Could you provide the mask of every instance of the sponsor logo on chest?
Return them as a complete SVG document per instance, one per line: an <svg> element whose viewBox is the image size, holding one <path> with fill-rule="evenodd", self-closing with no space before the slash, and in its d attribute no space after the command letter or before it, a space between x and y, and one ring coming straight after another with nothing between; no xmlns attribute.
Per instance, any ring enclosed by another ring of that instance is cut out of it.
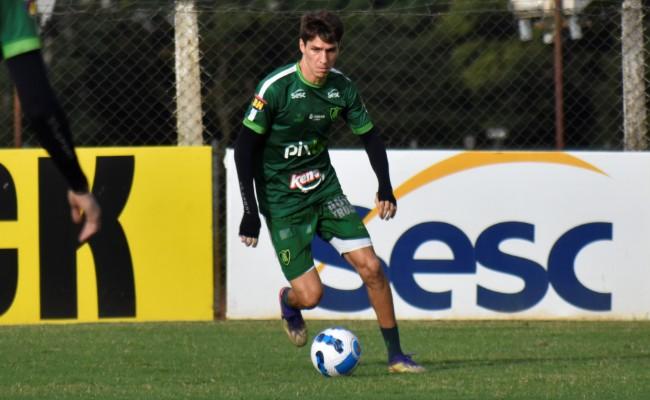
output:
<svg viewBox="0 0 650 400"><path fill-rule="evenodd" d="M301 141L297 142L299 143L287 145L284 149L284 158L287 159L290 157L301 157L304 155L312 155L308 144Z"/></svg>
<svg viewBox="0 0 650 400"><path fill-rule="evenodd" d="M328 99L339 98L340 98L340 94L338 90L336 88L332 88L327 91L327 95Z"/></svg>
<svg viewBox="0 0 650 400"><path fill-rule="evenodd" d="M298 99L305 99L306 97L306 91L303 89L298 89L296 90L290 94L291 99L295 100Z"/></svg>
<svg viewBox="0 0 650 400"><path fill-rule="evenodd" d="M289 188L293 190L298 189L305 193L314 189L323 181L324 177L318 169L297 173L291 174Z"/></svg>

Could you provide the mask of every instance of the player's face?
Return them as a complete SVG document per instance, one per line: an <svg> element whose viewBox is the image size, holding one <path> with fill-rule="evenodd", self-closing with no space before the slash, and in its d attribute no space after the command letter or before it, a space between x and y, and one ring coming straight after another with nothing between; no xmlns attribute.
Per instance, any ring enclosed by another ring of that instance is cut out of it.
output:
<svg viewBox="0 0 650 400"><path fill-rule="evenodd" d="M328 74L331 68L333 68L339 53L339 47L337 43L328 43L324 41L319 36L306 42L301 39L299 41L302 57L300 65L303 75L309 82L318 83L324 80Z"/></svg>

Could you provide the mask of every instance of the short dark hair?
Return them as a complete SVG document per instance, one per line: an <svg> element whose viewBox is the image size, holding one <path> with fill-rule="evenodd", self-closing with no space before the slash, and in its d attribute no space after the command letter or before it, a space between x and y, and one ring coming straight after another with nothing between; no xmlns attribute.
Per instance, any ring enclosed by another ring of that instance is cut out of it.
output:
<svg viewBox="0 0 650 400"><path fill-rule="evenodd" d="M304 14L301 18L300 29L300 39L305 43L318 37L325 42L339 44L342 39L344 31L343 24L338 16L328 11L323 10Z"/></svg>

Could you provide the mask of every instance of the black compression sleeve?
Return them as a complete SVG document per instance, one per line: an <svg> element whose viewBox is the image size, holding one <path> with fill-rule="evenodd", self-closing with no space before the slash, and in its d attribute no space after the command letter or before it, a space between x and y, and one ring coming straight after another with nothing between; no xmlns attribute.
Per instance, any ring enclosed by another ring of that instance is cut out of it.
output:
<svg viewBox="0 0 650 400"><path fill-rule="evenodd" d="M390 181L389 166L385 146L376 128L373 128L368 132L360 136L362 140L371 165L378 179L378 196L379 200L387 200L396 203L392 190L392 186Z"/></svg>
<svg viewBox="0 0 650 400"><path fill-rule="evenodd" d="M249 223L243 223L240 227L240 234L251 237L256 237L259 231L259 227L252 226L259 220L257 203L254 192L254 172L255 162L265 140L265 136L256 133L248 128L242 126L236 142L234 155L244 210L244 220Z"/></svg>
<svg viewBox="0 0 650 400"><path fill-rule="evenodd" d="M36 132L40 143L46 149L72 189L77 192L88 192L88 184L85 176L81 169L76 156L68 121L50 85L44 63L40 51L33 51L10 58L6 62L11 78L16 87L24 113L30 124Z"/></svg>

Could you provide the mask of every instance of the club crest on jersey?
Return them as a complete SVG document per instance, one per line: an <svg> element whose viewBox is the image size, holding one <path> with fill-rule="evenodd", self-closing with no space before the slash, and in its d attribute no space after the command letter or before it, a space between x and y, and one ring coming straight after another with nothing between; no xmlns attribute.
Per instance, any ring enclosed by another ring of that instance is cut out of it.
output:
<svg viewBox="0 0 650 400"><path fill-rule="evenodd" d="M329 109L330 119L333 121L335 121L338 117L339 116L342 109L341 107L333 107Z"/></svg>
<svg viewBox="0 0 650 400"><path fill-rule="evenodd" d="M259 111L262 111L267 103L264 99L256 95L253 100L251 104L251 106L255 109Z"/></svg>
<svg viewBox="0 0 650 400"><path fill-rule="evenodd" d="M281 250L279 253L279 257L281 261L284 265L288 265L290 262L291 258L291 254L289 249L284 249L286 250Z"/></svg>
<svg viewBox="0 0 650 400"><path fill-rule="evenodd" d="M324 178L323 174L321 174L319 170L312 170L308 171L297 173L292 174L290 178L290 183L289 185L290 189L298 189L305 193L310 191L314 189L320 185Z"/></svg>

